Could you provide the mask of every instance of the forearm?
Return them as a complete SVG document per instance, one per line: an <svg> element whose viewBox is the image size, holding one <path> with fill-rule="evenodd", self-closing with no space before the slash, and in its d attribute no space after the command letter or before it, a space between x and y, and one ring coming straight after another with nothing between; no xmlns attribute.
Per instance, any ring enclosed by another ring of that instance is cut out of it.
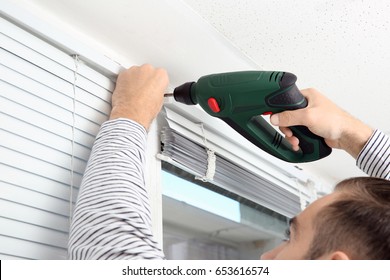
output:
<svg viewBox="0 0 390 280"><path fill-rule="evenodd" d="M374 177L378 177L390 180L390 141L389 137L379 130L375 130L371 137L365 145L361 151L357 158L357 164L359 168L369 175Z"/></svg>
<svg viewBox="0 0 390 280"><path fill-rule="evenodd" d="M146 143L146 131L142 126L132 121L123 119L117 119L103 124L97 137L80 187L80 191L73 218L69 242L69 256L73 259L160 259L164 257L161 249L152 236L149 200L144 181L144 151Z"/></svg>
<svg viewBox="0 0 390 280"><path fill-rule="evenodd" d="M374 133L374 129L352 116L348 114L348 117L340 121L344 127L340 136L338 143L339 148L344 150L348 153L356 160L360 152Z"/></svg>

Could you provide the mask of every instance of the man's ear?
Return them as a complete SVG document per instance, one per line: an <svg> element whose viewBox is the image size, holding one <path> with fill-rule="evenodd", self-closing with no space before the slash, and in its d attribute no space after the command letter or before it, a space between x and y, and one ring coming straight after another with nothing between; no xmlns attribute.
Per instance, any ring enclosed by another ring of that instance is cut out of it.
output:
<svg viewBox="0 0 390 280"><path fill-rule="evenodd" d="M350 260L349 256L344 252L340 251L336 251L329 254L329 259L332 260Z"/></svg>

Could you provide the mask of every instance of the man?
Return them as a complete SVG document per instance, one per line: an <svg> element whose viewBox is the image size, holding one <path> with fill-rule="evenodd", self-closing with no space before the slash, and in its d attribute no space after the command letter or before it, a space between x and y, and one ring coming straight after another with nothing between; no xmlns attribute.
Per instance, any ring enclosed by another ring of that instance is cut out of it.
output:
<svg viewBox="0 0 390 280"><path fill-rule="evenodd" d="M276 248L262 255L262 259L331 259L336 260L359 259L390 259L390 181L371 177L360 177L342 181L336 187L334 192L312 203L302 213L290 220L290 227L287 231L286 241Z"/></svg>
<svg viewBox="0 0 390 280"><path fill-rule="evenodd" d="M150 64L139 67L133 67L119 75L112 99L112 110L109 121L103 124L97 137L84 175L74 213L69 242L69 256L73 259L163 259L164 255L159 245L154 239L152 233L149 202L144 181L144 166L147 131L151 123L162 107L164 94L168 84L168 76L164 70L153 68ZM308 108L301 111L317 112L317 117L321 112L326 112L325 119L329 119L328 109L332 111L333 124L327 125L311 117L311 122L305 123L312 131L324 137L329 145L334 148L341 148L358 157L357 162L363 170L374 171L384 178L389 178L390 169L388 165L389 141L388 137L378 130L374 131L366 125L347 114L314 90L306 90L305 94L310 102ZM332 202L337 201L343 196L337 192L315 202L292 221L291 227L292 235L289 242L284 243L275 250L263 256L274 258L305 258L306 254L289 254L294 237L312 233L312 237L303 239L306 243L293 248L306 252L314 242L314 234L318 230L313 218ZM278 114L279 120L272 118L277 125L287 126L285 114ZM336 246L335 248L344 253L343 258L355 258L350 252ZM283 128L294 147L298 142L287 129ZM332 258L332 254L321 254L315 258ZM343 126L348 121L360 132L354 132L350 126ZM378 178L384 185L389 182ZM355 255L363 259L366 255Z"/></svg>

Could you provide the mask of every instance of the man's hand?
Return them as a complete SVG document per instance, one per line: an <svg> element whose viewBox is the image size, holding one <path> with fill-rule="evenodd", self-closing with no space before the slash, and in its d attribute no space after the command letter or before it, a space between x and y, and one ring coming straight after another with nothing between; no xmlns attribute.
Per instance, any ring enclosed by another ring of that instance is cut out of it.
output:
<svg viewBox="0 0 390 280"><path fill-rule="evenodd" d="M140 66L134 66L124 71L119 74L114 92L112 98L112 110L110 116L110 120L118 118L127 118L135 121L144 126L147 131L150 125L161 109L163 102L163 97L169 82L167 72L161 68L155 68L148 64Z"/></svg>
<svg viewBox="0 0 390 280"><path fill-rule="evenodd" d="M306 89L301 91L308 101L308 105L306 108L292 111L286 111L281 113L275 114L271 116L271 123L280 127L280 129L286 136L286 138L291 144L295 150L299 150L299 141L288 127L296 125L302 125L308 127L310 131L319 136L323 137L328 145L333 148L343 149L356 158L363 147L373 133L373 129L367 125L350 115L320 93L314 89Z"/></svg>

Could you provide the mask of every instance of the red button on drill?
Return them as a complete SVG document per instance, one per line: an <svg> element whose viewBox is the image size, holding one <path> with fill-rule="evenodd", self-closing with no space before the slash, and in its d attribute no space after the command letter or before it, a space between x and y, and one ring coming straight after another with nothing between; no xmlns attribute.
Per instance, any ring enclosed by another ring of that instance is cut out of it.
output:
<svg viewBox="0 0 390 280"><path fill-rule="evenodd" d="M208 105L213 112L217 113L221 111L218 103L216 99L212 97L208 99Z"/></svg>

